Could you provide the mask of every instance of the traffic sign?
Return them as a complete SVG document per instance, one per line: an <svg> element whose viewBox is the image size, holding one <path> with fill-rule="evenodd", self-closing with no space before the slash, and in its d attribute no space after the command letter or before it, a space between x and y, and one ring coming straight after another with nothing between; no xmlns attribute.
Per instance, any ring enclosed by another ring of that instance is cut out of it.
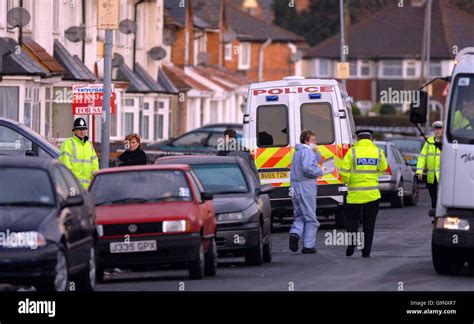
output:
<svg viewBox="0 0 474 324"><path fill-rule="evenodd" d="M347 62L338 62L337 65L337 79L349 79L350 77L350 64Z"/></svg>

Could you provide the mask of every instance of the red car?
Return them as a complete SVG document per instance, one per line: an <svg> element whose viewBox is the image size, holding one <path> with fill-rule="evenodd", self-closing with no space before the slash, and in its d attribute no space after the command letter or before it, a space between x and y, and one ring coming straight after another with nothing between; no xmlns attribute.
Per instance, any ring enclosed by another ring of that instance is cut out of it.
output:
<svg viewBox="0 0 474 324"><path fill-rule="evenodd" d="M98 242L99 254L97 271L99 280L103 278L104 269L113 267L134 268L164 264L186 264L191 279L200 279L207 275L215 275L217 266L217 252L215 239L216 229L215 211L212 202L212 195L205 193L202 185L187 165L174 165L160 166L150 165L104 169L96 174L90 187L90 191L95 200L99 237Z"/></svg>

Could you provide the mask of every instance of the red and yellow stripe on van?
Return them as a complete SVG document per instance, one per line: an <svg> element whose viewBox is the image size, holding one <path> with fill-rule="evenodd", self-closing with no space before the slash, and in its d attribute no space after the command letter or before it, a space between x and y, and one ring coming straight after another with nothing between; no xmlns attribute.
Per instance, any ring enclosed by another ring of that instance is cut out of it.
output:
<svg viewBox="0 0 474 324"><path fill-rule="evenodd" d="M291 166L291 162L294 151L294 147L278 147L276 148L257 148L250 151L253 156L260 175L261 183L265 185L269 183L276 187L290 187L290 174L289 170ZM341 166L344 153L348 150L348 145L337 145L318 145L323 159L321 162L331 157L334 158L337 168ZM332 174L328 174L318 178L318 185L333 184L342 184L342 180L337 169Z"/></svg>

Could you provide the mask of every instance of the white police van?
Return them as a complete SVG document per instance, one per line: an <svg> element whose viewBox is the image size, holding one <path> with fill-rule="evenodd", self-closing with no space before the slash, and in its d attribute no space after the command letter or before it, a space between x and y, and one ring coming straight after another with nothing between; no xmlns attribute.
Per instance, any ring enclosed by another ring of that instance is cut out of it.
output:
<svg viewBox="0 0 474 324"><path fill-rule="evenodd" d="M443 119L445 127L443 135L440 174L436 215L432 237L432 257L435 270L441 274L458 274L467 261L470 266L474 266L474 47L464 49L457 54L452 76L444 79L450 82ZM426 101L424 101L419 108L412 107L411 120L418 123L426 121Z"/></svg>
<svg viewBox="0 0 474 324"><path fill-rule="evenodd" d="M299 141L300 133L307 128L315 132L319 148L323 157L322 164L335 166L334 171L318 178L317 214L328 217L334 214L336 219L336 226L343 227L342 207L344 202L346 188L343 183L337 167L342 163L342 159L349 148L356 139L355 130L351 107L351 100L344 86L336 80L322 79L308 79L293 76L276 81L265 82L250 84L244 118L244 143L250 150L255 160L262 184L271 184L275 187L271 197L273 218L281 218L293 215L292 210L290 180L290 168L295 146Z"/></svg>

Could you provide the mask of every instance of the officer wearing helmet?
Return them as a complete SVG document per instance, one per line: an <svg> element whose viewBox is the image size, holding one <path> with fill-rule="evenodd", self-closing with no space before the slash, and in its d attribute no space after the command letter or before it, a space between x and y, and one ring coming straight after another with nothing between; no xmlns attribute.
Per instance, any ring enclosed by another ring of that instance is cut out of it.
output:
<svg viewBox="0 0 474 324"><path fill-rule="evenodd" d="M86 122L83 118L77 118L74 122L73 130L74 135L61 144L59 160L69 168L81 183L85 189L88 189L94 173L99 170L98 157L92 145L88 139L87 132L88 128Z"/></svg>
<svg viewBox="0 0 474 324"><path fill-rule="evenodd" d="M430 215L434 217L434 211L436 207L437 199L437 191L440 173L440 160L442 145L443 124L442 121L436 121L432 124L435 134L427 139L422 149L418 159L416 171L417 176L421 181L423 178L423 172L426 167L427 173L427 177L426 181L428 190L431 198L431 206Z"/></svg>

